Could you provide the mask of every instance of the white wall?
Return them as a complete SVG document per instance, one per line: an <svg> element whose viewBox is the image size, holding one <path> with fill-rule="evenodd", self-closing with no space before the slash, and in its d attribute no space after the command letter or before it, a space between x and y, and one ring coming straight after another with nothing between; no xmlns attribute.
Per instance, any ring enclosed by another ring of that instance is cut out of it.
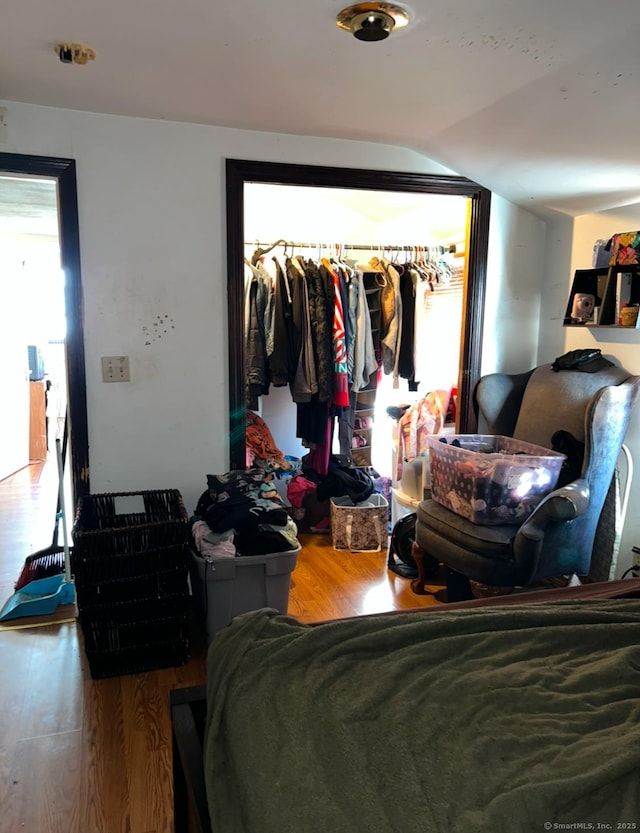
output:
<svg viewBox="0 0 640 833"><path fill-rule="evenodd" d="M531 369L537 362L542 283L542 267L545 243L545 223L536 217L496 195L492 195L487 283L482 354L482 375L494 372L519 373Z"/></svg>
<svg viewBox="0 0 640 833"><path fill-rule="evenodd" d="M91 479L92 492L170 488L180 488L189 512L206 486L205 474L228 469L227 301L226 296L224 160L228 157L269 161L432 173L448 172L438 164L410 150L368 143L296 137L103 115L0 101L7 109L8 141L0 146L1 151L72 158L77 162L84 313ZM498 265L488 277L492 293L499 301L496 341L500 343L502 322L512 322L514 313L522 308L522 299L536 294L530 281L535 270L529 262L509 275L516 253L500 255L513 247L512 234L500 234L500 217L506 217L530 253L539 245L539 222L504 201L494 200L491 249ZM130 356L131 384L102 384L99 357L121 354ZM523 341L525 355L533 349L534 332Z"/></svg>
<svg viewBox="0 0 640 833"><path fill-rule="evenodd" d="M538 356L537 364L548 363L565 352L566 329L562 326L567 303L572 274L571 267L571 256L574 222L573 218L565 217L547 224L545 253L542 260L543 274L543 285Z"/></svg>

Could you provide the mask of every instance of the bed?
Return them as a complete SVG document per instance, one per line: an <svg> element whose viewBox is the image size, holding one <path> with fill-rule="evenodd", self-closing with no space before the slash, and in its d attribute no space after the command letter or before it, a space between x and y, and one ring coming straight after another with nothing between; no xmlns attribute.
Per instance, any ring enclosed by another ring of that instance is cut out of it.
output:
<svg viewBox="0 0 640 833"><path fill-rule="evenodd" d="M629 580L336 621L310 626L267 609L242 615L215 637L208 652L206 693L200 689L202 760L186 767L189 796L200 802L200 829L223 833L354 833L365 831L409 833L513 833L552 829L634 830L640 822L640 580ZM186 761L177 740L173 760Z"/></svg>

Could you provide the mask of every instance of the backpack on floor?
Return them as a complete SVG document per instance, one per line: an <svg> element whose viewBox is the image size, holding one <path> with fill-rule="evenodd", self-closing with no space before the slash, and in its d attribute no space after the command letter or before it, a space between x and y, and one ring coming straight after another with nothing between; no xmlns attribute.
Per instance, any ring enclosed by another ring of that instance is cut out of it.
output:
<svg viewBox="0 0 640 833"><path fill-rule="evenodd" d="M416 513L409 513L397 521L393 528L390 538L388 557L388 569L405 578L416 578L419 574L411 552L415 537ZM425 554L424 565L426 575L435 576L439 575L439 565L437 561Z"/></svg>

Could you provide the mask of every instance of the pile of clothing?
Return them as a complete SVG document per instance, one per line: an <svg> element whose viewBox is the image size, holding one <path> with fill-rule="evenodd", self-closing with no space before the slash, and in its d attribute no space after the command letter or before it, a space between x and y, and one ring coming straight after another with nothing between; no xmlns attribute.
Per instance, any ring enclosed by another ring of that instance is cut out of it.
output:
<svg viewBox="0 0 640 833"><path fill-rule="evenodd" d="M298 548L297 529L273 483L273 474L259 468L252 468L245 471L235 470L222 475L207 475L207 490L201 495L191 520L192 543L200 554L206 557L263 555L269 553L290 551Z"/></svg>
<svg viewBox="0 0 640 833"><path fill-rule="evenodd" d="M293 470L294 466L292 459L284 455L282 451L278 448L267 424L259 415L247 409L246 416L246 448L247 466L261 468L269 472L285 473Z"/></svg>
<svg viewBox="0 0 640 833"><path fill-rule="evenodd" d="M330 532L330 497L347 496L355 504L366 501L376 489L374 480L364 469L354 467L345 455L330 455L327 475L321 475L311 467L305 465L305 457L302 461L302 471L293 475L290 479L287 488L287 497L291 504L291 511L298 526L305 531L318 532Z"/></svg>

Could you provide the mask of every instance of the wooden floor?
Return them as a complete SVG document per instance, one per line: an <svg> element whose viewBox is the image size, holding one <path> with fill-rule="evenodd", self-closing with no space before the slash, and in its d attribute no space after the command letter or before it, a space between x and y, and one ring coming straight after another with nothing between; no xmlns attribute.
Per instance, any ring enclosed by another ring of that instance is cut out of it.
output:
<svg viewBox="0 0 640 833"><path fill-rule="evenodd" d="M3 665L0 680L0 833L170 833L173 829L170 728L167 693L172 689L205 682L205 645L197 630L193 629L190 661L184 666L101 680L91 680L73 605L57 610L57 624L43 624L52 617L0 623L0 654ZM332 549L330 536L302 536L303 549L292 577L289 612L305 622L437 604L435 596L414 596L407 581L386 570L386 553L339 553ZM56 501L55 463L44 466L32 466L0 483L0 605L12 594L14 582L27 555L51 543ZM441 584L430 589L441 592Z"/></svg>

